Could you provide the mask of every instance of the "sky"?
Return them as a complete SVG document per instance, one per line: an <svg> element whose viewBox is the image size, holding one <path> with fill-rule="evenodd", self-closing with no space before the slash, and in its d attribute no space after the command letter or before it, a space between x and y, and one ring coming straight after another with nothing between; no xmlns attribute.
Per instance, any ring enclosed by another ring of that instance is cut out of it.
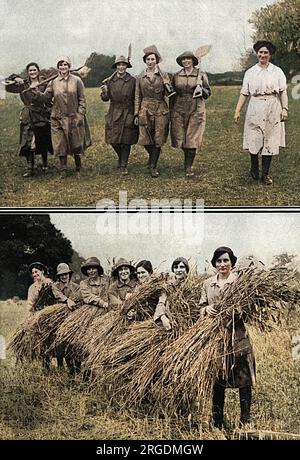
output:
<svg viewBox="0 0 300 460"><path fill-rule="evenodd" d="M190 260L191 264L198 266L199 271L204 271L206 260L210 261L214 250L220 246L230 246L239 259L249 255L254 255L267 266L271 264L273 256L285 253L296 255L298 264L300 263L300 213L259 212L235 213L231 212L221 213L206 213L200 212L196 215L185 212L172 215L168 214L161 215L160 227L157 223L157 215L143 213L119 215L112 213L58 213L50 215L52 223L72 242L73 248L77 250L82 257L87 258L95 255L103 262L103 266L107 268L107 259L121 256L136 262L142 259L150 259L153 265L163 271L168 271L173 260L179 256L183 256Z"/></svg>
<svg viewBox="0 0 300 460"><path fill-rule="evenodd" d="M202 68L210 72L221 72L239 69L239 58L252 44L251 35L254 31L248 21L252 12L274 2L273 0L136 0L0 0L0 40L1 46L0 75L4 76L24 69L28 62L35 61L42 67L54 66L56 58L60 55L67 54L71 59L74 67L80 66L93 51L107 55L120 54L127 55L128 43L132 44L132 54L133 72L138 73L143 67L143 48L152 44L156 44L163 58L162 67L169 71L177 70L175 58L185 50L195 51L199 46L206 44L213 45L210 53L203 59Z"/></svg>

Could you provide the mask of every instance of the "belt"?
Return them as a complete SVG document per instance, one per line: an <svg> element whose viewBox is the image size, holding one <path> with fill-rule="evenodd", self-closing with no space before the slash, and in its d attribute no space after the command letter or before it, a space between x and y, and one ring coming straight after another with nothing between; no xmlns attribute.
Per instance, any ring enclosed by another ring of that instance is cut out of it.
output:
<svg viewBox="0 0 300 460"><path fill-rule="evenodd" d="M274 94L269 94L261 95L259 94L251 95L257 99L259 99L266 100L272 98L280 96L276 93L272 93Z"/></svg>

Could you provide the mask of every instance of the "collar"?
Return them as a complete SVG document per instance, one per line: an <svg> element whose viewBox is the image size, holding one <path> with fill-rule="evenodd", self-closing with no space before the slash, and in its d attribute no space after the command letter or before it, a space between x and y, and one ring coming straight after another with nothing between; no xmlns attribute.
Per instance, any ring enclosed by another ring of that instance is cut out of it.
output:
<svg viewBox="0 0 300 460"><path fill-rule="evenodd" d="M237 275L231 272L226 281L224 284L225 285L229 284L233 284L236 280L237 279ZM219 276L220 275L216 274L211 279L210 285L213 286L218 286L219 288Z"/></svg>
<svg viewBox="0 0 300 460"><path fill-rule="evenodd" d="M104 278L101 276L100 276L96 279L88 278L87 280L90 285L99 286L103 283Z"/></svg>
<svg viewBox="0 0 300 460"><path fill-rule="evenodd" d="M129 279L129 281L125 283L124 283L118 279L116 285L117 283L117 287L120 288L126 286L132 287L132 288L136 286L136 283L133 279Z"/></svg>
<svg viewBox="0 0 300 460"><path fill-rule="evenodd" d="M270 61L267 67L265 67L261 66L258 62L256 65L259 72L260 71L264 70L269 72L273 72L275 67Z"/></svg>
<svg viewBox="0 0 300 460"><path fill-rule="evenodd" d="M192 71L188 76L198 76L199 69L194 67ZM178 74L178 75L187 77L187 75L184 69L182 69L176 73Z"/></svg>
<svg viewBox="0 0 300 460"><path fill-rule="evenodd" d="M65 77L59 74L57 78L59 81L66 80L68 80L71 74L69 72L68 76Z"/></svg>
<svg viewBox="0 0 300 460"><path fill-rule="evenodd" d="M141 72L140 77L141 77L143 78L148 76L147 71L147 69L145 69ZM157 68L156 68L154 72L154 74L160 75L159 74L159 72Z"/></svg>
<svg viewBox="0 0 300 460"><path fill-rule="evenodd" d="M126 83L129 79L130 81L131 75L128 73L126 71L123 77L119 77L116 73L113 77L112 80L114 81L121 80L119 79L126 81Z"/></svg>

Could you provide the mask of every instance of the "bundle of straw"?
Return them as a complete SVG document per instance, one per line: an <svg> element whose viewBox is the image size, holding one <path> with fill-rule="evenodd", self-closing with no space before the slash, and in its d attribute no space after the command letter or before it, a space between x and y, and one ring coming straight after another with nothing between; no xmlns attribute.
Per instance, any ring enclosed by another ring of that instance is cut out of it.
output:
<svg viewBox="0 0 300 460"><path fill-rule="evenodd" d="M75 359L80 361L86 358L88 351L85 338L89 331L94 320L102 315L103 315L103 310L96 306L88 305L84 304L74 311L66 318L58 328L54 344L57 347L61 347L68 349L68 353Z"/></svg>
<svg viewBox="0 0 300 460"><path fill-rule="evenodd" d="M70 312L67 308L65 304L56 304L54 305L48 306L30 316L21 326L14 336L9 346L14 352L18 359L36 359L45 355L49 350L54 340L57 328L60 325Z"/></svg>
<svg viewBox="0 0 300 460"><path fill-rule="evenodd" d="M172 316L172 329L169 333L151 320L135 323L125 332L112 343L102 356L99 365L103 366L102 382L111 385L116 393L124 395L127 404L137 404L149 393L154 381L162 373L161 362L161 356L166 347L171 343L199 317L199 303L204 277L192 274L182 284L176 287L172 285L165 286ZM129 308L138 308L139 296L135 302L131 296Z"/></svg>

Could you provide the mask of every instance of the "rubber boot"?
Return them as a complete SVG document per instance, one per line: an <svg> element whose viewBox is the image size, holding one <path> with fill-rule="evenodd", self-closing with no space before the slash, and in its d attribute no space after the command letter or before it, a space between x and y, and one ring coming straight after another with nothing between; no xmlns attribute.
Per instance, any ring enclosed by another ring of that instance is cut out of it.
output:
<svg viewBox="0 0 300 460"><path fill-rule="evenodd" d="M258 159L258 155L256 155L250 154L251 165L250 172L251 177L255 180L259 180L259 168Z"/></svg>
<svg viewBox="0 0 300 460"><path fill-rule="evenodd" d="M213 389L213 422L214 426L220 429L222 429L224 425L224 413L225 391L225 387L216 382Z"/></svg>
<svg viewBox="0 0 300 460"><path fill-rule="evenodd" d="M128 175L128 171L127 168L130 151L131 146L126 144L122 144L121 159L121 174L124 175Z"/></svg>
<svg viewBox="0 0 300 460"><path fill-rule="evenodd" d="M196 153L196 149L185 149L186 153L186 177L192 177L194 176L194 172L192 171L192 167L195 157Z"/></svg>
<svg viewBox="0 0 300 460"><path fill-rule="evenodd" d="M266 185L271 185L273 182L272 178L269 175L269 171L271 163L272 157L271 155L263 155L262 158L262 182Z"/></svg>
<svg viewBox="0 0 300 460"><path fill-rule="evenodd" d="M245 425L246 423L250 423L251 419L250 412L252 395L252 391L251 386L245 386L247 387L239 388L240 410L241 408L240 425Z"/></svg>
<svg viewBox="0 0 300 460"><path fill-rule="evenodd" d="M117 154L118 158L117 167L117 169L120 169L121 167L121 144L111 144L112 148L114 149Z"/></svg>

